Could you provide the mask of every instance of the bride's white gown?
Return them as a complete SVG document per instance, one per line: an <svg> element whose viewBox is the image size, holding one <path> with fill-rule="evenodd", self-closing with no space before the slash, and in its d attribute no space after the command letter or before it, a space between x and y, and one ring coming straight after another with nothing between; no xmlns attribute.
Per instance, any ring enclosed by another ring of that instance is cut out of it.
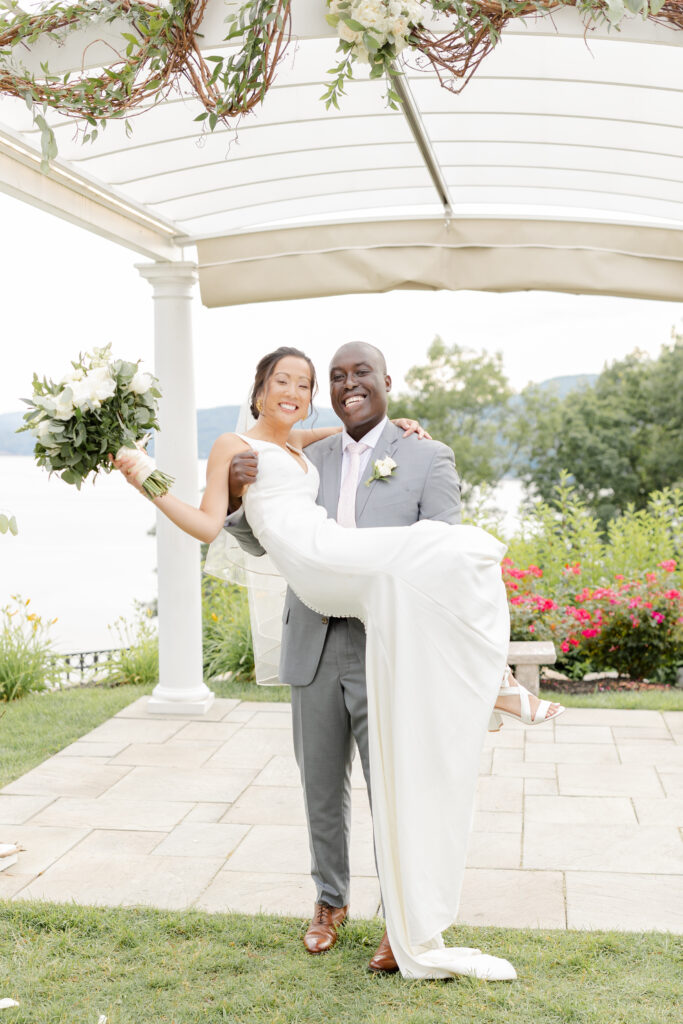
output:
<svg viewBox="0 0 683 1024"><path fill-rule="evenodd" d="M481 528L424 520L409 527L342 529L316 501L320 478L315 467L276 445L249 437L246 442L259 451L259 475L244 497L244 510L253 532L283 576L303 603L324 615L361 618L367 630L368 727L376 856L390 942L402 975L416 979L465 974L501 981L517 976L509 962L468 948L445 948L440 933L457 918L481 752L489 718L506 664L510 619L499 565L506 548ZM379 480L369 486L388 486Z"/></svg>

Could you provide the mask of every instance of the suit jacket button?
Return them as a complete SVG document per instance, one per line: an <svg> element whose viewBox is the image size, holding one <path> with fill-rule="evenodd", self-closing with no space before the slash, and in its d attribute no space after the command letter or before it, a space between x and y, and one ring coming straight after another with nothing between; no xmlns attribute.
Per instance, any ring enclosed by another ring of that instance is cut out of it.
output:
<svg viewBox="0 0 683 1024"><path fill-rule="evenodd" d="M324 616L321 619L322 624L328 624L329 620L328 617Z"/></svg>

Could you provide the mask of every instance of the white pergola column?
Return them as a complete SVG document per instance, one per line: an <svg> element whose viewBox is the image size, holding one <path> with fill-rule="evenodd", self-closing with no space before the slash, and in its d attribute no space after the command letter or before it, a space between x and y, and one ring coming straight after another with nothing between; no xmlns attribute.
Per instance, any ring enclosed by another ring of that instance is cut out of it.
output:
<svg viewBox="0 0 683 1024"><path fill-rule="evenodd" d="M198 504L198 458L191 317L193 289L197 279L197 266L189 262L137 265L138 272L152 285L155 315L155 370L162 392L159 413L160 430L155 439L155 459L158 466L175 478L173 493L194 506ZM148 703L148 710L162 714L202 714L211 706L215 696L203 682L200 565L199 542L184 533L157 511L157 528L159 643L159 681Z"/></svg>

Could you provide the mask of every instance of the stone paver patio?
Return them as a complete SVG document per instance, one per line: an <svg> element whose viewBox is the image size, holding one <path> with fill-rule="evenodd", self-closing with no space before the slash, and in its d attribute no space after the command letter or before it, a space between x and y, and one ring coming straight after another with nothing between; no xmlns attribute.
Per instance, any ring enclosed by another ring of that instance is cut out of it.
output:
<svg viewBox="0 0 683 1024"><path fill-rule="evenodd" d="M0 791L0 826L4 841L18 841L26 848L16 865L0 874L0 897L114 905L148 904L166 908L196 907L210 911L273 912L308 917L314 899L301 791L293 755L289 705L217 700L208 715L200 718L162 718L147 714L144 697L66 749ZM540 928L655 929L683 933L683 712L570 709L555 724L525 731L508 720L501 733L489 736L482 760L478 799L460 918L465 923ZM354 766L351 910L359 918L377 914L380 895L373 862L371 820L358 758Z"/></svg>

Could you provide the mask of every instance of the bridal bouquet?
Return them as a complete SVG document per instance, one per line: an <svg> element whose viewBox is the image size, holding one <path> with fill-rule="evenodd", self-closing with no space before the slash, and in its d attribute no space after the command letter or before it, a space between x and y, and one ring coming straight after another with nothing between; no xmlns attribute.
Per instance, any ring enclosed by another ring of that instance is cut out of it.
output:
<svg viewBox="0 0 683 1024"><path fill-rule="evenodd" d="M152 498L166 494L174 480L155 468L152 460L143 450L147 432L157 427L157 401L160 396L155 376L140 371L138 363L112 359L110 345L79 356L72 364L72 370L58 382L33 374L33 398L24 400L30 409L24 416L25 423L18 431L30 431L36 439L34 452L39 465L59 474L64 481L79 488L89 474L112 468L109 456L116 457L126 449L136 449L136 475L146 495Z"/></svg>

